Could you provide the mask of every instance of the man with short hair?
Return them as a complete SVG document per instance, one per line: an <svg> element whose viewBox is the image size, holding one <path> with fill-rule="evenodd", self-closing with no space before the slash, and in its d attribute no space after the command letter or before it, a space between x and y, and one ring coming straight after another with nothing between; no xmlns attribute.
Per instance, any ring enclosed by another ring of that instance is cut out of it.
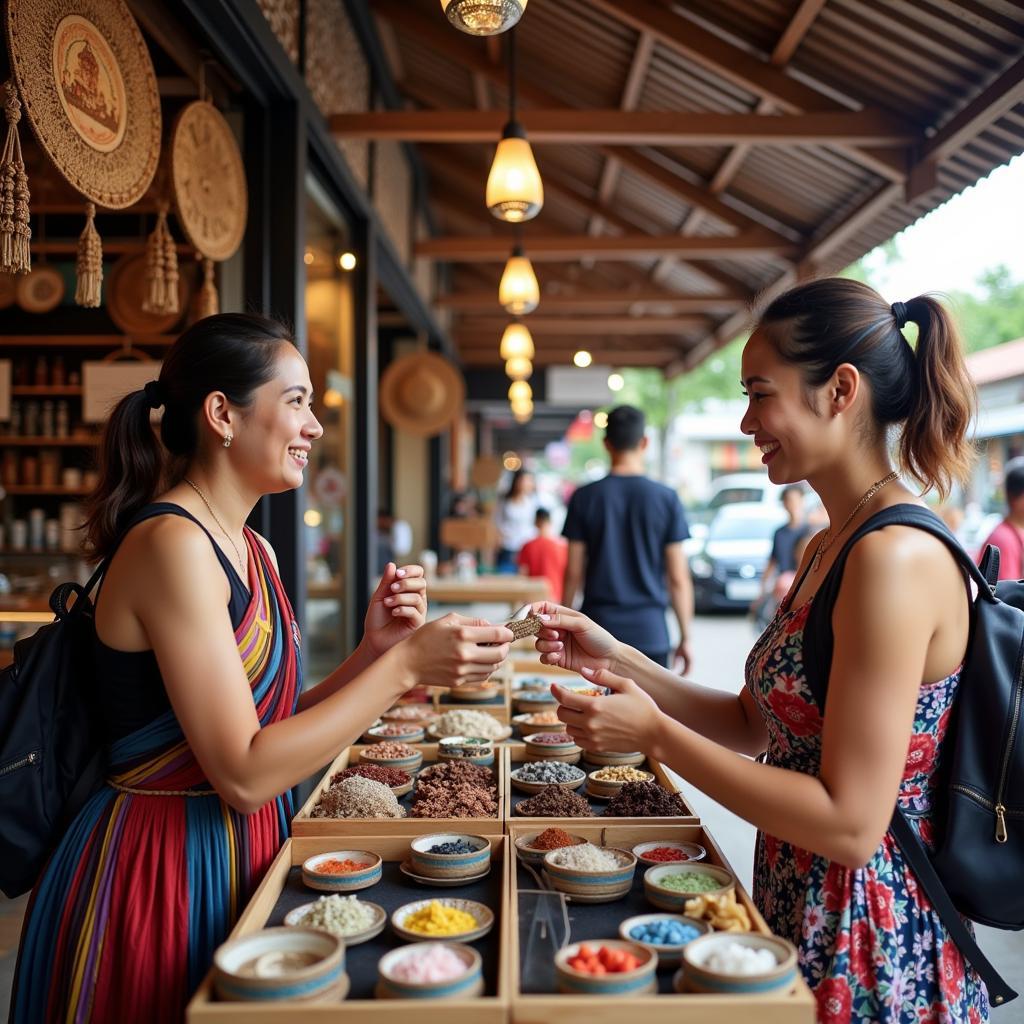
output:
<svg viewBox="0 0 1024 1024"><path fill-rule="evenodd" d="M517 559L520 573L527 576L547 578L551 592L551 600L561 604L565 572L567 561L567 544L562 538L554 535L550 512L545 508L539 507L535 514L536 537L526 542L520 550Z"/></svg>
<svg viewBox="0 0 1024 1024"><path fill-rule="evenodd" d="M981 548L981 554L989 544L998 548L1000 553L999 580L1018 580L1024 577L1024 459L1018 458L1007 462L1004 473L1004 488L1007 505L1007 517L996 526Z"/></svg>
<svg viewBox="0 0 1024 1024"><path fill-rule="evenodd" d="M685 674L690 667L689 629L693 611L693 587L682 542L690 535L683 508L675 491L644 476L644 454L647 448L644 413L626 404L609 412L604 444L611 461L610 473L602 479L577 489L570 500L563 533L570 543L563 592L564 603L573 604L581 586L583 591L582 611L611 633L664 667L673 667L665 612L669 602L678 621L681 640L674 653L680 671Z"/></svg>
<svg viewBox="0 0 1024 1024"><path fill-rule="evenodd" d="M799 564L798 549L811 531L804 512L805 492L799 484L791 484L784 488L781 495L781 502L787 514L787 521L775 531L770 556L761 577L761 592L751 607L755 612L764 605L766 598L773 593L778 578L788 578L790 582Z"/></svg>

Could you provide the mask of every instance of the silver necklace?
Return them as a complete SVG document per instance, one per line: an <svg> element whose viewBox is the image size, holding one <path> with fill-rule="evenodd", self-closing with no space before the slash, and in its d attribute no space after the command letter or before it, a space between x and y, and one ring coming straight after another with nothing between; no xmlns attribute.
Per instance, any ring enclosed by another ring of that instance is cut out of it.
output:
<svg viewBox="0 0 1024 1024"><path fill-rule="evenodd" d="M197 494L206 506L210 514L222 532L228 540L235 552L241 578L245 580L245 563L243 563L239 549L230 534L226 529L214 511L209 501L204 494L192 480L186 477L184 480Z"/></svg>
<svg viewBox="0 0 1024 1024"><path fill-rule="evenodd" d="M874 483L862 496L840 528L834 532L830 529L826 533L815 553L812 562L812 571L818 571L823 556L834 540L842 534L856 515L873 496L889 483L897 479L898 473L894 471L883 478Z"/></svg>

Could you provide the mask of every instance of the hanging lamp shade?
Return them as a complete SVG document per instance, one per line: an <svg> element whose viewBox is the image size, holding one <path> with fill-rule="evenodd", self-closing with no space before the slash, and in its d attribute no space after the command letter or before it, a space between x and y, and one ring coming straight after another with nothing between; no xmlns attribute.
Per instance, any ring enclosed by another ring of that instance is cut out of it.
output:
<svg viewBox="0 0 1024 1024"><path fill-rule="evenodd" d="M532 375L533 366L531 360L525 356L514 356L506 361L505 368L506 375L513 381L528 380Z"/></svg>
<svg viewBox="0 0 1024 1024"><path fill-rule="evenodd" d="M517 356L522 356L532 360L535 354L535 350L532 337L525 325L514 321L508 325L503 334L500 345L500 357L505 361Z"/></svg>
<svg viewBox="0 0 1024 1024"><path fill-rule="evenodd" d="M517 245L506 264L499 286L499 302L506 311L513 315L525 315L531 313L538 307L540 299L539 285L530 260L524 255L522 247Z"/></svg>
<svg viewBox="0 0 1024 1024"><path fill-rule="evenodd" d="M530 421L533 413L531 409L524 410L513 410L513 416L516 422L521 425L524 425Z"/></svg>
<svg viewBox="0 0 1024 1024"><path fill-rule="evenodd" d="M515 403L519 402L532 401L532 389L529 384L524 380L515 381L509 386L508 395L510 402Z"/></svg>
<svg viewBox="0 0 1024 1024"><path fill-rule="evenodd" d="M505 127L491 166L486 187L486 205L496 218L512 223L519 223L533 218L541 211L544 199L541 177L524 129L518 121L509 121Z"/></svg>
<svg viewBox="0 0 1024 1024"><path fill-rule="evenodd" d="M450 23L459 30L475 36L488 36L500 34L517 24L526 8L529 0L441 0L442 7Z"/></svg>

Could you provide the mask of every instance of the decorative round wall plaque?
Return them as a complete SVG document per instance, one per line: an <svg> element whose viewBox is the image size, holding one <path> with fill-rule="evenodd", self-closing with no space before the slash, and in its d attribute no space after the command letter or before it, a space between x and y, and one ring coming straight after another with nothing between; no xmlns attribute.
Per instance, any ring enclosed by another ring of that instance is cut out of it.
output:
<svg viewBox="0 0 1024 1024"><path fill-rule="evenodd" d="M220 261L228 260L237 250L245 233L248 200L245 172L240 152L228 122L210 102L199 100L188 105L179 114L172 133L171 146L171 179L179 221L191 245L205 258Z"/></svg>
<svg viewBox="0 0 1024 1024"><path fill-rule="evenodd" d="M121 209L136 203L150 186L159 161L161 136L161 108L155 73L144 38L123 0L8 0L6 26L12 67L30 125L46 153L72 186L102 208Z"/></svg>

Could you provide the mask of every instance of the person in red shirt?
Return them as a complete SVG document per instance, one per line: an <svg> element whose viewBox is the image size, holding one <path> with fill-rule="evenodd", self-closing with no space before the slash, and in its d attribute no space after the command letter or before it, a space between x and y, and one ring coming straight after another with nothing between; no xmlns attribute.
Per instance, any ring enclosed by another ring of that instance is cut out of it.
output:
<svg viewBox="0 0 1024 1024"><path fill-rule="evenodd" d="M551 600L559 604L562 599L564 575L568 556L568 546L565 540L553 534L550 511L540 507L535 514L535 524L538 532L538 536L524 544L519 553L517 560L521 574L529 576L543 576L548 579L551 590Z"/></svg>
<svg viewBox="0 0 1024 1024"><path fill-rule="evenodd" d="M999 580L1017 580L1024 577L1024 459L1014 459L1006 465L1004 482L1008 511L1006 518L997 525L980 549L979 556L990 543L1000 550Z"/></svg>

